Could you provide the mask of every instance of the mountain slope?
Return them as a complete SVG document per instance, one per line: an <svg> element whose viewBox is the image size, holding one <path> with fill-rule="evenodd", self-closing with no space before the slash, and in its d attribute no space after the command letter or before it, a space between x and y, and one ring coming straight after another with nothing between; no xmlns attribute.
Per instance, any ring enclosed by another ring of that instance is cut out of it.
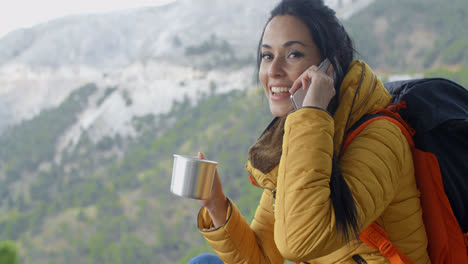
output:
<svg viewBox="0 0 468 264"><path fill-rule="evenodd" d="M259 32L268 14L267 11L274 1L247 1L249 2L202 0L198 1L180 0L165 6L149 7L106 14L79 15L58 19L27 29L12 32L0 40L0 65L8 63L16 63L40 66L56 66L72 64L85 65L91 65L95 67L121 67L138 60L158 59L183 60L182 56L185 47L199 44L214 34L239 48L238 52L245 55L247 50L254 51L251 47L255 46ZM176 47L172 44L176 41L180 44Z"/></svg>
<svg viewBox="0 0 468 264"><path fill-rule="evenodd" d="M164 6L141 8L104 14L78 15L57 19L30 28L15 31L0 39L0 132L7 127L20 121L31 118L44 109L58 106L73 89L90 82L96 83L98 87L117 87L120 92L126 91L132 99L134 90L138 97L146 100L134 100L134 107L128 107L115 95L110 98L115 102L107 102L108 108L105 117L94 117L96 124L86 124L85 127L94 126L96 132L91 135L113 133L131 134L127 126L122 125L127 121L131 111L137 104L139 113L160 113L168 110L173 99L173 92L183 84L207 75L214 70L227 70L223 73L227 76L210 80L216 83L219 91L232 90L234 85L223 83L222 79L230 79L230 72L235 72L234 77L240 71L254 67L256 46L270 9L277 1L250 1L180 0ZM355 12L372 0L348 0L334 1L330 0L329 3L349 12ZM152 96L145 98L142 93L149 93L153 95L155 90L159 93L169 93L170 97L160 100ZM109 112L119 112L126 120L108 116ZM194 89L208 91L208 85L200 85ZM194 86L188 85L185 90L193 92ZM116 125L112 129L108 129L108 125ZM121 121L118 125L114 120ZM240 79L247 79L244 75Z"/></svg>
<svg viewBox="0 0 468 264"><path fill-rule="evenodd" d="M229 0L220 2L215 0L179 0L164 6L147 7L105 14L77 15L57 19L26 29L14 31L0 39L0 65L15 63L39 66L84 65L98 67L121 67L136 61L147 61L153 59L174 63L193 63L192 59L187 59L185 52L188 47L199 45L208 40L214 35L232 45L238 58L253 56L262 29L272 7L280 1L276 0L261 0L247 1ZM348 16L369 4L373 0L328 0L326 2Z"/></svg>
<svg viewBox="0 0 468 264"><path fill-rule="evenodd" d="M468 6L464 0L452 0L444 1L430 0L426 1L414 0L397 0L393 1L377 0L345 22L346 27L350 32L356 44L358 51L370 65L382 71L395 72L403 72L414 70L421 72L428 69L445 65L451 65L468 64L468 10Z"/></svg>
<svg viewBox="0 0 468 264"><path fill-rule="evenodd" d="M0 240L8 238L19 242L24 263L88 263L185 263L187 259L197 253L210 250L195 227L195 216L199 206L195 202L177 197L169 192L172 163L172 154L194 155L198 151L204 151L207 157L219 161L219 170L227 193L242 209L248 220L252 217L261 190L251 185L247 178L243 166L248 148L271 118L265 100L262 104L262 90L234 91L217 95L202 95L196 103L187 97L175 104L168 114L142 116L134 119L133 124L140 133L138 138L106 137L94 144L84 132L77 145L68 145L59 156L42 155L38 147L31 145L31 151L41 157L40 162L27 166L14 167L21 179L9 176L11 164L24 155L12 153L9 159L3 159L0 168L0 192L2 196L2 211L0 219ZM53 135L54 126L49 126L54 112L69 108L74 102L73 95L59 108L49 110L36 118L9 129L0 139L0 143L8 140L13 132L25 138L38 138L36 126L42 126L41 134ZM87 86L77 90L80 94L94 92ZM13 140L12 150L22 146L20 140ZM46 148L55 143L43 141L42 146ZM84 104L93 102L83 97L80 101ZM60 130L65 131L65 125Z"/></svg>

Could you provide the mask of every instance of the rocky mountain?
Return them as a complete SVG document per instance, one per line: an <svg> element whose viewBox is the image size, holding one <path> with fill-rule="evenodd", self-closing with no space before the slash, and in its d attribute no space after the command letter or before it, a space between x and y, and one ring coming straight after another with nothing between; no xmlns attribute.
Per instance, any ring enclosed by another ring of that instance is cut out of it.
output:
<svg viewBox="0 0 468 264"><path fill-rule="evenodd" d="M249 36L256 35L261 28L260 21L265 19L257 14L266 12L259 10L260 2L250 1L248 5L238 1L226 1L221 4L217 1L178 1L166 6L144 8L100 15L78 15L55 20L30 28L12 32L0 40L0 130L23 119L33 117L43 109L58 105L71 91L88 82L97 82L102 93L110 85L121 91L125 90L132 97L138 110L133 113L122 108L120 112L131 114L167 111L173 100L184 95L184 89L193 94L201 90L208 90L207 82L199 81L207 76L207 70L198 70L203 63L195 61L202 59L208 62L214 58L205 56L185 55L187 48L196 48L214 39L236 46L236 56L240 57L252 53L255 40ZM92 114L96 118L105 115L106 111L101 109ZM115 106L112 111L120 104L118 100L107 104ZM223 87L231 87L236 85L227 85L223 83ZM186 88L177 88L181 83ZM149 91L154 91L144 96L140 96ZM110 109L105 103L102 108ZM210 75L227 75L219 73ZM89 121L94 118L83 118Z"/></svg>
<svg viewBox="0 0 468 264"><path fill-rule="evenodd" d="M258 42L258 38L271 8L278 0L257 1L247 1L229 0L225 1L205 0L179 0L163 6L140 8L105 14L76 15L53 20L30 28L13 31L0 40L0 65L11 64L22 64L40 66L84 65L96 67L121 67L136 61L157 60L165 59L172 63L175 61L187 63L183 58L184 48L200 44L214 35L226 41L235 48L239 57L252 54L252 49ZM328 0L327 3L346 17L368 5L373 0Z"/></svg>
<svg viewBox="0 0 468 264"><path fill-rule="evenodd" d="M165 6L141 8L105 14L77 15L54 20L31 28L14 31L3 38L0 42L0 64L12 63L39 66L85 65L96 67L123 67L135 61L155 59L175 59L179 61L183 59L184 47L200 44L211 36L215 35L226 40L232 45L239 48L240 53L246 53L248 48L255 44L257 39L251 36L257 36L262 24L265 20L268 10L275 1L226 1L202 0L196 1L180 0Z"/></svg>
<svg viewBox="0 0 468 264"><path fill-rule="evenodd" d="M97 83L101 94L111 87L118 91L103 104L84 113L75 127L100 131L90 133L98 139L105 134L118 132L124 135L132 135L132 129L127 125L132 116L168 111L173 101L186 95L192 97L215 86L219 92L239 88L241 80L247 80L243 87L252 86L256 45L269 11L276 1L251 1L179 0L165 6L141 8L105 14L78 15L57 19L26 29L14 31L0 39L0 132L7 127L34 116L44 109L56 106L74 89L89 82ZM370 0L329 1L340 10L357 11ZM134 104L124 104L118 94L125 94Z"/></svg>

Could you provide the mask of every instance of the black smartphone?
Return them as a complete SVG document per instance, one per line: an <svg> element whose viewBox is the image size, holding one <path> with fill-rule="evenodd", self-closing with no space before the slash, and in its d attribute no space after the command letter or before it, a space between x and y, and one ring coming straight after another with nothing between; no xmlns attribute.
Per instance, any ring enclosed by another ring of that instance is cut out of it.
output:
<svg viewBox="0 0 468 264"><path fill-rule="evenodd" d="M308 91L301 86L299 89L297 89L295 93L290 96L290 98L293 104L295 110L296 110L302 107L305 96L307 92ZM319 66L318 66L321 71L326 72L330 66L331 63L330 62L328 58L325 59L325 60L321 62Z"/></svg>

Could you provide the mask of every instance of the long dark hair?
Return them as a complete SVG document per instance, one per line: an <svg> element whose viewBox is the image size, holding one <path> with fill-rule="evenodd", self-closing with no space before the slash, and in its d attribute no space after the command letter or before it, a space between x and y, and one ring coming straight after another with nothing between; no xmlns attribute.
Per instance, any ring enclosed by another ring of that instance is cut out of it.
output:
<svg viewBox="0 0 468 264"><path fill-rule="evenodd" d="M328 58L332 64L335 70L335 84L336 94L330 103L327 111L334 113L338 105L339 92L341 84L354 57L355 50L351 39L336 16L335 12L324 4L322 0L283 0L271 11L271 15L265 26L276 16L287 15L292 15L300 19L306 24L315 43L318 48L321 55L321 60ZM356 205L350 190L340 170L337 155L334 155L332 163L332 172L330 183L331 198L336 219L336 227L338 231L342 233L345 241L349 241L351 235L358 238L358 219ZM257 53L257 69L260 69L261 59L261 46L265 28L264 27L259 43Z"/></svg>

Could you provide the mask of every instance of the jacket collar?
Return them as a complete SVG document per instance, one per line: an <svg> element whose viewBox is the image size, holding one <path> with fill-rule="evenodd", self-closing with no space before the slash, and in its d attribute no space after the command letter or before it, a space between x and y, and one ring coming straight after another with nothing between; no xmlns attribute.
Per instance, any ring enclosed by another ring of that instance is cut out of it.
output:
<svg viewBox="0 0 468 264"><path fill-rule="evenodd" d="M377 77L369 66L362 61L353 61L350 65L349 70L344 79L340 88L339 100L339 104L334 116L335 123L334 146L334 150L336 154L339 153L344 134L349 128L366 114L378 109L384 108L391 102L392 98L384 86L381 80Z"/></svg>

